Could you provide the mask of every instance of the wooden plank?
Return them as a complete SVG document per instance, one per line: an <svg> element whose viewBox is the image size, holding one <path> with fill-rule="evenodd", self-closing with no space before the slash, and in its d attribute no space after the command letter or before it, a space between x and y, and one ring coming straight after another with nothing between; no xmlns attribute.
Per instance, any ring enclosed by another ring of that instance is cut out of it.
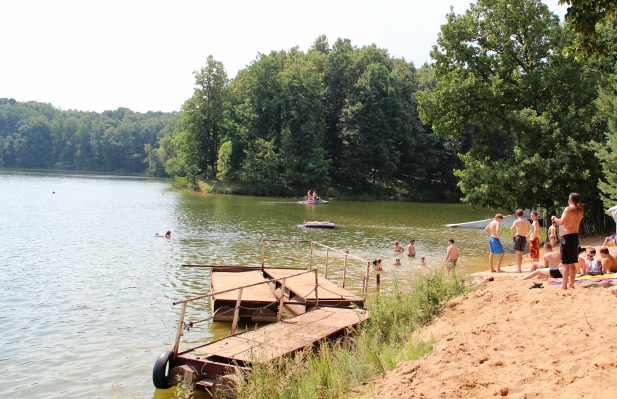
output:
<svg viewBox="0 0 617 399"><path fill-rule="evenodd" d="M360 310L333 308L321 308L306 313L302 315L263 327L255 331L250 331L213 342L195 349L196 354L208 356L216 356L238 361L251 362L263 362L292 353L336 333L353 326L369 318L368 311Z"/></svg>
<svg viewBox="0 0 617 399"><path fill-rule="evenodd" d="M286 280L286 288L299 297L309 301L314 301L316 297L314 292L315 280L314 274L308 273L299 276L291 277ZM338 286L321 276L318 276L319 292L319 300L335 300L358 301L362 301L362 298L343 288ZM272 278L281 278L298 273L296 271L277 269L265 269L264 272Z"/></svg>
<svg viewBox="0 0 617 399"><path fill-rule="evenodd" d="M256 283L260 282L265 280L261 271L231 272L225 272L213 271L211 275L211 284L213 293ZM271 302L278 301L267 284L261 284L243 289L242 303L251 301L260 302ZM213 295L213 300L234 301L237 299L238 291L234 291Z"/></svg>

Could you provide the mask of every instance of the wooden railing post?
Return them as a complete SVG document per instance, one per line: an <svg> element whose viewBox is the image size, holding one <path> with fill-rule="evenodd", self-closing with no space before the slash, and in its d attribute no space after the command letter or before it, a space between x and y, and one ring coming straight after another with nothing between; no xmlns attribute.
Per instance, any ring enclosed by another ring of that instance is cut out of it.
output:
<svg viewBox="0 0 617 399"><path fill-rule="evenodd" d="M368 283L370 270L370 266L371 262L369 261L367 261L367 265L364 279L363 288L363 300L366 301L367 292L368 288Z"/></svg>
<svg viewBox="0 0 617 399"><path fill-rule="evenodd" d="M318 288L318 271L319 270L315 269L315 308L318 309L319 307Z"/></svg>
<svg viewBox="0 0 617 399"><path fill-rule="evenodd" d="M347 253L348 255L348 250L345 250L344 262L343 277L342 287L344 288L345 286L346 276L347 262L348 258Z"/></svg>
<svg viewBox="0 0 617 399"><path fill-rule="evenodd" d="M265 263L265 241L266 240L262 239L262 248L261 255L262 255L261 259L261 263L262 271L263 271Z"/></svg>
<svg viewBox="0 0 617 399"><path fill-rule="evenodd" d="M325 269L325 273L324 277L327 278L329 262L329 250L327 247L326 252Z"/></svg>
<svg viewBox="0 0 617 399"><path fill-rule="evenodd" d="M184 319L186 311L187 303L188 302L183 302L178 326L176 339L175 344L173 350L173 357L175 358L177 355L179 350L180 340L182 335Z"/></svg>
<svg viewBox="0 0 617 399"><path fill-rule="evenodd" d="M242 294L243 292L243 288L240 288L238 294L236 305L234 313L234 317L233 319L231 331L231 335L235 335L235 333L238 321Z"/></svg>
<svg viewBox="0 0 617 399"><path fill-rule="evenodd" d="M282 285L281 290L282 288L282 291L279 306L277 318L277 321L280 321L282 317L282 313L284 305L285 293L286 282L286 278L284 278L281 283Z"/></svg>
<svg viewBox="0 0 617 399"><path fill-rule="evenodd" d="M315 242L311 241L310 255L309 262L309 270L312 270L313 251L314 244L314 243Z"/></svg>

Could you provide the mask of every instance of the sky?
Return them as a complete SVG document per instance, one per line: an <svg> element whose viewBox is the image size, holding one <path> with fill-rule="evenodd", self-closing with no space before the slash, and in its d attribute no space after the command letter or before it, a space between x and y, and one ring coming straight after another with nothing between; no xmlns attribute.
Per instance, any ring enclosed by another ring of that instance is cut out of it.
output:
<svg viewBox="0 0 617 399"><path fill-rule="evenodd" d="M180 0L170 1L148 0L97 0L13 1L3 0L0 9L0 25L3 29L0 44L0 98L14 98L19 101L35 101L51 103L57 108L99 112L125 107L137 112L158 111L179 111L184 101L193 94L194 72L204 66L209 55L222 62L231 78L253 61L261 53L289 49L297 45L305 52L319 35L325 34L332 45L338 37L350 39L352 44L359 47L372 44L388 50L391 56L411 61L418 67L430 60L430 52L451 5L457 14L463 14L472 0L218 0ZM563 19L567 7L558 5L558 0L544 0L550 9Z"/></svg>

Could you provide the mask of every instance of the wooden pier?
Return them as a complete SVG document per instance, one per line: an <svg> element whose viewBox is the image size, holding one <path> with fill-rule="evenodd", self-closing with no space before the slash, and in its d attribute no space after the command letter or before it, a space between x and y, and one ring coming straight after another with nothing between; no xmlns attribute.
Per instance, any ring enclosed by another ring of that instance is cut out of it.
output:
<svg viewBox="0 0 617 399"><path fill-rule="evenodd" d="M155 363L153 371L153 382L156 388L163 389L176 385L176 376L181 375L184 381L198 389L208 390L216 397L235 397L234 382L238 369L249 369L251 364L269 361L277 357L287 356L325 339L344 332L369 318L369 313L363 309L367 293L370 262L341 251L308 240L263 240L261 266L246 266L182 265L192 267L206 267L211 269L211 293L175 302L174 305L182 304L175 342L173 349L163 352ZM272 267L265 265L265 245L267 241L310 243L309 263L306 268ZM181 351L180 344L182 336L197 324L208 321L231 321L231 336ZM364 272L362 295L355 294L344 288L347 275L348 259L359 261ZM199 300L210 300L212 315L201 320L185 322L188 303ZM342 271L342 288L327 279L330 253L341 256L344 260ZM236 328L240 317L254 322L277 321L272 324L236 335ZM325 248L325 268L323 277L319 276L317 268L313 268L315 246ZM286 305L296 316L283 320L283 309Z"/></svg>
<svg viewBox="0 0 617 399"><path fill-rule="evenodd" d="M302 314L316 306L317 300L321 306L348 308L364 308L364 299L320 276L315 277L309 274L306 274L289 277L295 274L293 270L277 269L264 269L264 273L270 280L286 278L286 283L284 291L286 298L285 304L291 311L297 315ZM282 289L282 283L275 281L275 289Z"/></svg>
<svg viewBox="0 0 617 399"><path fill-rule="evenodd" d="M252 364L266 362L278 357L290 355L315 343L343 332L369 318L368 311L336 308L319 308L296 317L271 324L257 330L242 333L194 348L178 354L168 375L169 380L175 382L176 375L181 375L185 381L192 381L196 388L208 391L216 397L235 397L234 380L237 368L248 369Z"/></svg>
<svg viewBox="0 0 617 399"><path fill-rule="evenodd" d="M265 321L268 322L277 321L277 317L279 301L275 296L271 288L266 284L256 284L264 281L263 271L259 270L230 272L220 268L216 268L211 271L211 304L214 321L233 321L235 308L238 300L238 288L246 286L242 293L239 315L240 318L246 318L253 322Z"/></svg>

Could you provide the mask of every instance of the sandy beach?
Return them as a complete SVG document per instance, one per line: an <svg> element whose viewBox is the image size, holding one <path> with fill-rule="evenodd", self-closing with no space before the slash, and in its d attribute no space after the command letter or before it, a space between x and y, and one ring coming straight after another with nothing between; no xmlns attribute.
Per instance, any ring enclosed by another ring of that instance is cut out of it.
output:
<svg viewBox="0 0 617 399"><path fill-rule="evenodd" d="M504 268L506 273L477 272L474 276L492 275L495 281L480 285L476 291L450 302L445 314L419 333L425 338L435 337L436 343L433 351L420 360L400 363L395 369L377 381L365 398L475 398L498 397L529 398L533 397L594 398L617 398L617 297L610 293L616 282L594 282L579 284L563 293L557 285L548 285L550 280L518 280L527 273L517 274L515 265L509 265ZM597 237L581 240L581 245L599 248L604 238ZM543 282L543 289L528 289L534 281ZM529 258L526 254L522 268L526 272L530 265Z"/></svg>

